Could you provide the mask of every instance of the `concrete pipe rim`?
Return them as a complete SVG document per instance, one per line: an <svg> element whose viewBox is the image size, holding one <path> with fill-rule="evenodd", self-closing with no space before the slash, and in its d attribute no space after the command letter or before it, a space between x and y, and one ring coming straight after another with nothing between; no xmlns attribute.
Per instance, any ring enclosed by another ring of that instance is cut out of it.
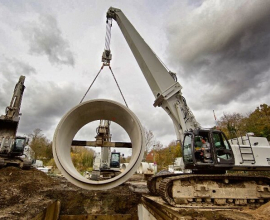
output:
<svg viewBox="0 0 270 220"><path fill-rule="evenodd" d="M144 154L145 144L143 128L138 118L132 111L122 104L115 101L104 99L96 99L81 103L70 110L62 117L55 131L53 142L53 153L56 165L63 175L65 177L73 184L85 189L92 190L101 190L113 188L127 181L136 171L139 166ZM102 119L113 121L122 127L127 133L132 143L132 159L127 168L119 175L109 180L95 181L84 178L76 169L72 163L70 153L71 143L77 132L85 125L93 121Z"/></svg>

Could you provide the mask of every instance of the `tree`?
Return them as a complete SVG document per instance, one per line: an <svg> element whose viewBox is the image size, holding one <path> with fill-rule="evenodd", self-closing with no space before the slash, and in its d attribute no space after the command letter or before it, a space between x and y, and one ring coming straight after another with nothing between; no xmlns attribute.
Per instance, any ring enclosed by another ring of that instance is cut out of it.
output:
<svg viewBox="0 0 270 220"><path fill-rule="evenodd" d="M92 170L94 158L94 154L95 154L94 150L87 148L79 146L73 146L70 155L71 153L71 158L74 166L79 172L83 172L87 170L90 171Z"/></svg>
<svg viewBox="0 0 270 220"><path fill-rule="evenodd" d="M163 146L160 142L156 142L153 146L153 148L148 154L146 158L146 161L150 163L156 162L158 166L158 171L162 170L163 169L167 169L170 164L171 166L174 162L176 157L178 157L182 156L181 147L180 148L180 143L176 141L172 141L168 146L164 148Z"/></svg>
<svg viewBox="0 0 270 220"><path fill-rule="evenodd" d="M269 141L270 139L270 106L269 106L266 104L262 104L258 107L257 107L255 111L251 113L248 117L243 120L244 128L247 132L252 132L257 136L262 137L266 137Z"/></svg>
<svg viewBox="0 0 270 220"><path fill-rule="evenodd" d="M52 142L50 141L41 133L43 131L40 129L35 129L32 133L28 135L30 139L30 141L29 145L35 153L35 159L39 159L43 161L45 166L45 164L50 165L55 165L53 158L52 147ZM71 147L71 158L74 165L77 169L79 172L84 171L92 168L93 166L94 154L95 152L91 149L90 149L83 147L82 147L75 146Z"/></svg>
<svg viewBox="0 0 270 220"><path fill-rule="evenodd" d="M218 126L225 134L228 138L234 138L238 136L240 134L238 133L243 133L243 130L242 121L244 117L244 116L238 113L231 113L233 114L228 113L224 113L220 120L218 122Z"/></svg>
<svg viewBox="0 0 270 220"><path fill-rule="evenodd" d="M151 151L148 152L145 157L145 161L148 162L152 163L157 162L159 155L158 156L158 151L160 151L163 147L163 146L159 141L155 141L157 142L154 142L153 146L151 150Z"/></svg>
<svg viewBox="0 0 270 220"><path fill-rule="evenodd" d="M227 113L224 113L224 114L218 122L218 125L223 132L225 133L228 138L234 138L238 136L244 135L249 132L254 132L255 136L262 137L266 137L269 141L270 139L270 107L266 104L261 104L260 106L255 109L256 110L245 116L241 115L243 114L235 113L231 114Z"/></svg>
<svg viewBox="0 0 270 220"><path fill-rule="evenodd" d="M144 127L145 142L146 148L147 149L145 149L147 153L148 153L153 146L154 142L154 135L152 131L147 129Z"/></svg>
<svg viewBox="0 0 270 220"><path fill-rule="evenodd" d="M143 130L144 130L145 144L145 149L143 161L147 160L146 159L147 153L148 155L150 151L154 144L154 135L152 131L147 129L147 128L144 127Z"/></svg>
<svg viewBox="0 0 270 220"><path fill-rule="evenodd" d="M158 170L167 169L168 169L168 166L173 164L175 160L176 157L180 157L182 154L181 150L180 143L175 141L172 141L167 147L163 148L160 149L156 151L156 161L158 166Z"/></svg>
<svg viewBox="0 0 270 220"><path fill-rule="evenodd" d="M43 159L50 160L52 157L53 159L52 148L52 142L47 139L41 132L43 130L39 129L35 129L32 134L29 134L30 141L29 145L35 153L35 159Z"/></svg>

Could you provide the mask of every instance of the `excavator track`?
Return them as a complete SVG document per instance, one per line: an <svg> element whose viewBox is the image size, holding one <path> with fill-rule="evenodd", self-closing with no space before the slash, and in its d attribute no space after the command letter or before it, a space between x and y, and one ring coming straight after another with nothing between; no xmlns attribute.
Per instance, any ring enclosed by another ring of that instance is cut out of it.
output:
<svg viewBox="0 0 270 220"><path fill-rule="evenodd" d="M159 196L157 195L159 195L158 188L159 190L159 185L162 180L166 178L171 177L178 175L180 174L175 174L171 173L167 172L169 173L156 174L158 175L152 176L152 177L148 179L147 184L147 186L149 190L151 195Z"/></svg>
<svg viewBox="0 0 270 220"><path fill-rule="evenodd" d="M20 167L25 170L29 170L32 166L32 162L28 159L22 159L22 161Z"/></svg>
<svg viewBox="0 0 270 220"><path fill-rule="evenodd" d="M20 169L29 170L32 166L32 161L31 161L28 159L16 157L14 157L10 158L6 156L2 158L0 158L0 169L8 166L14 166L22 168Z"/></svg>
<svg viewBox="0 0 270 220"><path fill-rule="evenodd" d="M237 207L250 206L257 207L269 201L270 201L270 177L252 176L228 175L206 175L194 174L188 175L187 174L164 178L159 185L159 195L170 205L175 207L192 206L209 207L209 206L222 208L231 207Z"/></svg>

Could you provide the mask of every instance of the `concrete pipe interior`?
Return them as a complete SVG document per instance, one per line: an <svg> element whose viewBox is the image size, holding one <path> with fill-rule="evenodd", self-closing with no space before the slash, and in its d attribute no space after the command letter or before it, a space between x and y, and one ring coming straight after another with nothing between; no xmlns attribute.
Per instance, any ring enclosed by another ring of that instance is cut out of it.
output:
<svg viewBox="0 0 270 220"><path fill-rule="evenodd" d="M92 190L100 190L109 189L117 186L128 180L136 171L142 159L145 148L145 142L143 133L143 129L138 119L134 113L123 105L114 101L101 99L97 99L81 103L73 108L68 112L64 116L59 123L54 134L53 145L53 153L55 162L58 168L64 176L72 183L82 188ZM89 180L84 177L77 171L72 162L70 153L71 143L77 132L85 125L93 121L100 120L102 119L113 121L121 126L128 134L132 144L132 156L128 167L119 175L111 179L97 181Z"/></svg>

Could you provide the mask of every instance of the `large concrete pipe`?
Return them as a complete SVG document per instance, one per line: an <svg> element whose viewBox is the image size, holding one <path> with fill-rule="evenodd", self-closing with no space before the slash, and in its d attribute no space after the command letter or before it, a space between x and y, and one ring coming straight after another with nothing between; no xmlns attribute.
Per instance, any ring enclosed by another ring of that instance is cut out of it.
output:
<svg viewBox="0 0 270 220"><path fill-rule="evenodd" d="M147 173L149 168L149 164L146 162L141 162L139 168L139 174L143 174Z"/></svg>
<svg viewBox="0 0 270 220"><path fill-rule="evenodd" d="M140 164L141 160L142 160L145 148L145 142L143 133L143 129L136 115L130 110L121 104L114 101L101 99L97 99L81 103L73 108L67 113L64 116L59 123L55 132L53 142L53 152L55 163L63 175L72 183L82 188L92 190L100 190L109 189L117 186L128 180L135 172ZM132 144L132 156L129 165L123 173L111 179L95 181L84 178L76 169L73 164L71 159L70 150L72 141L77 132L85 125L93 121L103 119L112 121L123 127L129 136Z"/></svg>

